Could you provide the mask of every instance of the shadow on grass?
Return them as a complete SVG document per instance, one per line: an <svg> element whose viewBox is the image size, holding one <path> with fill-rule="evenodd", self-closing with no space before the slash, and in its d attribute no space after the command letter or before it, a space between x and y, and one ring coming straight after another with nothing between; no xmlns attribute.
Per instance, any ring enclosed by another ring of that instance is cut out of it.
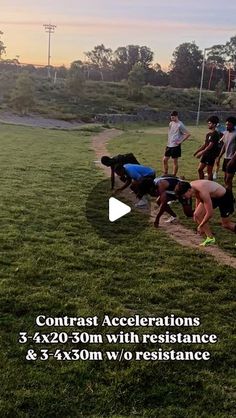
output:
<svg viewBox="0 0 236 418"><path fill-rule="evenodd" d="M103 239L111 243L116 244L124 243L130 240L138 239L139 234L148 226L148 218L149 212L145 210L144 214L137 211L132 211L128 214L114 222L109 222L109 199L111 196L110 183L110 179L106 179L96 184L88 196L86 204L86 216L88 221L92 226L98 235ZM124 200L119 195L118 200ZM130 202L124 202L126 203L130 206Z"/></svg>

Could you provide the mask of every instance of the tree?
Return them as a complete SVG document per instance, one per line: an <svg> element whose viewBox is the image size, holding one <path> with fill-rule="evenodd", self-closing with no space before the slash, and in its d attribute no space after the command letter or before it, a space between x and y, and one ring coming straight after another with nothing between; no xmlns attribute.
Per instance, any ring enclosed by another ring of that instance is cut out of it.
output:
<svg viewBox="0 0 236 418"><path fill-rule="evenodd" d="M227 42L225 46L225 53L227 57L227 61L231 64L235 72L236 68L236 36L234 36L229 39L231 40Z"/></svg>
<svg viewBox="0 0 236 418"><path fill-rule="evenodd" d="M18 110L23 114L27 114L29 109L31 109L34 103L35 102L34 97L35 90L33 81L28 72L23 72L17 76L15 87L12 92L11 95L10 100L14 108Z"/></svg>
<svg viewBox="0 0 236 418"><path fill-rule="evenodd" d="M6 53L6 47L1 39L0 40L0 60L2 59L2 55ZM4 34L2 33L4 32L0 31L0 38L1 36L2 35Z"/></svg>
<svg viewBox="0 0 236 418"><path fill-rule="evenodd" d="M169 84L169 76L166 72L162 71L160 64L156 63L154 65L147 69L145 78L146 82L152 85L159 86L165 86Z"/></svg>
<svg viewBox="0 0 236 418"><path fill-rule="evenodd" d="M101 45L95 46L93 50L85 53L88 59L88 63L96 66L100 72L101 78L101 80L104 80L104 71L110 69L112 65L112 51L110 48L106 48L102 43Z"/></svg>
<svg viewBox="0 0 236 418"><path fill-rule="evenodd" d="M134 65L138 63L142 65L143 68L147 70L152 62L154 53L149 48L145 46L133 45L129 45L125 47L119 47L114 53L113 66L116 76L117 80L127 79L129 73L132 69Z"/></svg>
<svg viewBox="0 0 236 418"><path fill-rule="evenodd" d="M173 58L171 62L170 81L171 85L175 87L184 87L186 88L191 87L195 87L199 86L201 70L202 62L203 57L201 52L194 42L190 43L184 43L178 46L175 50L173 54Z"/></svg>
<svg viewBox="0 0 236 418"><path fill-rule="evenodd" d="M206 66L206 74L204 86L210 90L212 86L212 84L216 87L217 82L218 82L226 77L226 58L225 45L218 44L220 45L213 45L207 55Z"/></svg>
<svg viewBox="0 0 236 418"><path fill-rule="evenodd" d="M83 96L84 92L85 82L85 78L83 69L83 65L82 61L78 60L79 61L74 61L71 65L69 71L68 70L67 82L66 82L68 90L70 94L73 98L75 103L77 103L79 98Z"/></svg>
<svg viewBox="0 0 236 418"><path fill-rule="evenodd" d="M129 97L135 99L140 99L142 95L142 88L145 84L145 68L139 63L135 63L131 71L129 72L128 77L128 89Z"/></svg>

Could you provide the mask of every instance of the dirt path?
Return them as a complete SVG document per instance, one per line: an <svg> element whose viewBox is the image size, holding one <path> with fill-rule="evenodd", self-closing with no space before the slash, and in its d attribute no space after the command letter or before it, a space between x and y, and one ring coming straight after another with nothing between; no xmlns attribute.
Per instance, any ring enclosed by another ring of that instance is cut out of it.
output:
<svg viewBox="0 0 236 418"><path fill-rule="evenodd" d="M183 225L179 224L168 224L168 225L164 222L166 218L163 216L160 223L160 228L164 230L170 235L172 239L183 246L192 248L201 251L210 255L214 257L218 263L230 266L236 268L236 261L235 257L229 255L215 245L216 246L202 248L198 246L202 240L202 238L191 230L187 229ZM124 133L115 129L111 129L103 132L93 137L92 142L92 148L95 152L97 158L99 161L102 155L109 155L107 148L108 141ZM110 169L100 164L99 165L105 172L110 177ZM155 210L152 206L151 213L151 220L155 218ZM128 200L132 200L130 194L126 192L126 197Z"/></svg>
<svg viewBox="0 0 236 418"><path fill-rule="evenodd" d="M52 129L66 129L70 130L71 129L81 128L85 124L73 121L72 122L66 121L50 118L46 118L42 116L38 115L22 115L22 116L8 112L0 112L0 123L26 126L43 128Z"/></svg>

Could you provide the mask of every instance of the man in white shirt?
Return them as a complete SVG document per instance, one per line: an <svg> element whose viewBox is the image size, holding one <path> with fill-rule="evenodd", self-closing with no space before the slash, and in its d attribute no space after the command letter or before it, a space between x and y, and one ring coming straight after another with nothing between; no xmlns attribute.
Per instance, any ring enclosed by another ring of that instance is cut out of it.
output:
<svg viewBox="0 0 236 418"><path fill-rule="evenodd" d="M178 158L181 157L181 143L188 139L190 135L183 123L178 119L178 111L173 111L170 116L171 120L169 126L168 137L168 141L163 160L163 171L164 175L168 174L168 163L170 156L173 160L173 175L176 176L178 171Z"/></svg>
<svg viewBox="0 0 236 418"><path fill-rule="evenodd" d="M233 116L231 116L226 119L226 131L223 136L221 140L224 144L221 150L218 158L218 162L224 153L225 153L222 169L225 174L224 176L225 186L227 189L232 190L232 184L234 175L236 171L234 161L233 159L236 153L236 118Z"/></svg>

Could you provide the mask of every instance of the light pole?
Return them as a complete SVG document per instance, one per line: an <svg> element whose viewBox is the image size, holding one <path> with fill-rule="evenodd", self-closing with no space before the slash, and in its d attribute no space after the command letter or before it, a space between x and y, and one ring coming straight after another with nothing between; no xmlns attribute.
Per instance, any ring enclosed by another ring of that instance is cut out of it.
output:
<svg viewBox="0 0 236 418"><path fill-rule="evenodd" d="M198 109L197 114L196 125L200 124L199 123L200 112L201 104L202 91L203 83L204 76L205 62L206 51L210 50L212 48L204 48L203 57L202 65L201 78L200 85L199 96Z"/></svg>
<svg viewBox="0 0 236 418"><path fill-rule="evenodd" d="M57 25L47 24L42 25L44 26L45 30L48 34L48 65L47 63L48 69L48 75L50 78L50 67L51 51L51 34L54 33L56 26Z"/></svg>

